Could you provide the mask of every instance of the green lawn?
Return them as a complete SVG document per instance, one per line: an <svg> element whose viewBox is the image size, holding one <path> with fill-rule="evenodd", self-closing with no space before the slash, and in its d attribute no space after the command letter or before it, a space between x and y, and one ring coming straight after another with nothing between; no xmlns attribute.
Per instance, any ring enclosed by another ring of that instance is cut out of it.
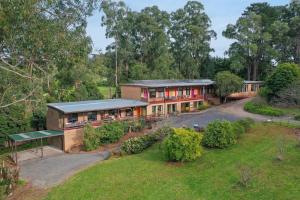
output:
<svg viewBox="0 0 300 200"><path fill-rule="evenodd" d="M257 125L248 133L242 137L237 145L225 150L206 150L203 156L194 162L174 165L165 161L162 155L158 144L140 154L111 159L81 172L74 176L63 184L52 189L46 199L62 199L66 200L85 199L122 200L120 199L140 200L179 199L177 200L222 199L264 199L268 200L273 199L299 199L300 193L300 148L297 140L291 129L272 124L274 125ZM250 166L252 173L252 180L249 186L245 188L237 184L239 179L239 166ZM283 141L284 151L284 161L279 161L275 160L278 151L279 141Z"/></svg>
<svg viewBox="0 0 300 200"><path fill-rule="evenodd" d="M102 86L98 87L98 88L101 94L103 94L105 99L111 98L110 93L110 87L105 86ZM115 93L115 87L111 87L111 95L114 95Z"/></svg>

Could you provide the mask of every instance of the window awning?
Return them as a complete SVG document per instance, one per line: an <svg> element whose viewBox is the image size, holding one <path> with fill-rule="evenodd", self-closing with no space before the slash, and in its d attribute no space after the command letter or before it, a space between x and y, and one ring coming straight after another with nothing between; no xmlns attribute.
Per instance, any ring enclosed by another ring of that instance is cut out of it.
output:
<svg viewBox="0 0 300 200"><path fill-rule="evenodd" d="M51 137L64 135L64 131L54 130L44 130L42 131L38 131L23 133L9 135L8 137L15 142L20 142L27 141L44 138L49 138Z"/></svg>

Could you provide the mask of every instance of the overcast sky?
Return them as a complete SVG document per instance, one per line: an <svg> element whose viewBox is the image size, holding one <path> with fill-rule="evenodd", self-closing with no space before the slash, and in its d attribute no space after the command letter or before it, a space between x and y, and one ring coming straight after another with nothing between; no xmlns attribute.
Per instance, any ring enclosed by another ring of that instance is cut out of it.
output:
<svg viewBox="0 0 300 200"><path fill-rule="evenodd" d="M228 48L232 41L227 39L222 36L222 31L225 29L227 24L235 22L247 6L248 6L252 3L259 2L267 2L272 5L283 5L288 4L291 0L271 0L267 1L259 0L201 0L201 1L205 8L205 12L207 13L210 18L212 22L212 28L217 34L217 39L211 41L211 46L215 51L212 55L223 57L225 52ZM112 40L105 37L105 27L101 27L101 13L95 11L93 16L88 18L88 22L87 31L88 35L92 38L93 42L93 47L95 53L99 50L105 51L106 46L112 42ZM126 5L133 10L138 11L148 6L156 5L162 10L166 11L171 12L183 7L187 1L185 0L125 0Z"/></svg>

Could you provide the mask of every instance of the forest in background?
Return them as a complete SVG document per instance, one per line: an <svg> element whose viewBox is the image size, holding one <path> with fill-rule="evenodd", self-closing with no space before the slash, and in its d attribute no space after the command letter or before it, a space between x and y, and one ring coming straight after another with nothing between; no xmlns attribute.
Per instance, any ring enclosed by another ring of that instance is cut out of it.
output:
<svg viewBox="0 0 300 200"><path fill-rule="evenodd" d="M0 133L16 133L45 127L45 120L46 104L50 102L86 100L103 98L99 86L116 86L120 83L141 79L175 79L214 78L219 71L229 71L247 80L265 80L278 64L288 62L300 64L300 1L296 0L287 5L277 6L271 6L267 3L257 3L249 5L238 19L235 24L229 24L223 32L224 37L234 40L227 52L225 58L211 57L210 41L218 36L211 28L211 22L202 4L197 1L188 1L184 7L170 13L160 10L157 6L147 7L138 12L130 10L123 1L71 0L67 1L59 0L50 1L44 0L13 0L0 2ZM99 21L99 25L106 26L106 37L114 39L113 43L107 46L106 51L91 55L92 49L92 42L86 33L87 19L95 9L103 13L103 17Z"/></svg>

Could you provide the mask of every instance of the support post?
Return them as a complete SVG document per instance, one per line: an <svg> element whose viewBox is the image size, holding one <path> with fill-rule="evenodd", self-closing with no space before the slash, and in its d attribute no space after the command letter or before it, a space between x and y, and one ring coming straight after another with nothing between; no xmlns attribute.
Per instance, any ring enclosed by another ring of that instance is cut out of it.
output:
<svg viewBox="0 0 300 200"><path fill-rule="evenodd" d="M43 158L43 142L41 137L41 158Z"/></svg>
<svg viewBox="0 0 300 200"><path fill-rule="evenodd" d="M17 151L17 147L16 142L14 142L15 148L15 157L16 163L18 166L18 162Z"/></svg>

